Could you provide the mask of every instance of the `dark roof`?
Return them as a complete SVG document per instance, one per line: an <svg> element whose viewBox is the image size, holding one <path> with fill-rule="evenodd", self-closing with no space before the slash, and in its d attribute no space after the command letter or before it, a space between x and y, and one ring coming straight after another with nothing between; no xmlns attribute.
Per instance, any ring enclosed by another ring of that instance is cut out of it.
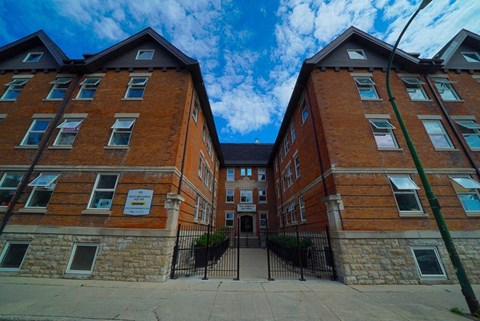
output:
<svg viewBox="0 0 480 321"><path fill-rule="evenodd" d="M450 67L451 60L461 47L465 43L476 49L477 52L480 47L480 35L474 33L465 29L462 29L434 56L434 59L439 59L443 60L443 64L446 68ZM467 64L465 69L478 69L478 62L473 66L476 68L472 68L472 64Z"/></svg>
<svg viewBox="0 0 480 321"><path fill-rule="evenodd" d="M251 165L266 166L270 164L269 161L273 148L274 144L259 144L255 143L241 144L223 143L225 144L220 144L223 156L225 166L233 165L236 166L247 165Z"/></svg>

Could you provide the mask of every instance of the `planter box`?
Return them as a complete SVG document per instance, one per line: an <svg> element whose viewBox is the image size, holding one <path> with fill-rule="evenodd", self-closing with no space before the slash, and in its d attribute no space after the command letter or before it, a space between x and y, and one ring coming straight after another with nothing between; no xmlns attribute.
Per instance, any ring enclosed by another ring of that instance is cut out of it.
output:
<svg viewBox="0 0 480 321"><path fill-rule="evenodd" d="M206 267L209 263L211 264L216 263L223 255L229 247L229 238L220 243L214 246L208 247L208 258L207 255L207 247L199 247L195 246L194 250L195 264L195 268Z"/></svg>
<svg viewBox="0 0 480 321"><path fill-rule="evenodd" d="M273 252L283 260L289 263L295 267L306 267L307 265L308 252L308 248L302 247L287 247L282 244L276 242L268 239L267 245L272 252ZM300 255L299 253L300 250Z"/></svg>

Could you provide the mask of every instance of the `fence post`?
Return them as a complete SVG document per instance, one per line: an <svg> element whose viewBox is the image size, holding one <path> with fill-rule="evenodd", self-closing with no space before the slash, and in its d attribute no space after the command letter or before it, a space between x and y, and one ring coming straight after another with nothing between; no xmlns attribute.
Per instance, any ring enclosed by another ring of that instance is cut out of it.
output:
<svg viewBox="0 0 480 321"><path fill-rule="evenodd" d="M208 280L207 273L209 262L208 258L209 256L209 250L210 246L209 242L211 229L211 225L209 224L208 223L207 232L207 246L205 254L205 263L206 261L204 272L204 278L203 276L202 280Z"/></svg>
<svg viewBox="0 0 480 321"><path fill-rule="evenodd" d="M240 267L240 219L238 216L237 221L237 275L235 279L233 280L240 280L240 271L239 273Z"/></svg>
<svg viewBox="0 0 480 321"><path fill-rule="evenodd" d="M297 243L297 257L299 261L300 265L300 281L307 281L304 279L303 262L302 255L301 250L302 252L300 241L298 225L295 226L295 227Z"/></svg>
<svg viewBox="0 0 480 321"><path fill-rule="evenodd" d="M335 264L333 252L330 239L329 229L328 225L326 225L326 229L327 239L329 249L329 253L332 265L333 273L333 280L337 280L337 276Z"/></svg>
<svg viewBox="0 0 480 321"><path fill-rule="evenodd" d="M176 279L175 272L176 263L178 258L178 252L179 238L180 234L181 224L179 224L178 227L177 232L175 245L173 250L173 254L171 268L170 278L172 279Z"/></svg>
<svg viewBox="0 0 480 321"><path fill-rule="evenodd" d="M269 230L267 226L266 233L266 240L267 258L268 276L268 280L270 281L274 281L274 280L271 276L271 269L270 256L270 252L269 235Z"/></svg>

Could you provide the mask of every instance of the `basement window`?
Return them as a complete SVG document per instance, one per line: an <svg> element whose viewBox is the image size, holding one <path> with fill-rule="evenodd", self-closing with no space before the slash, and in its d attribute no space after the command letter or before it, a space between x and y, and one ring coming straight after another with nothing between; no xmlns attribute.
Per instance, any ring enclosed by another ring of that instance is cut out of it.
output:
<svg viewBox="0 0 480 321"><path fill-rule="evenodd" d="M8 271L12 272L19 271L26 255L29 245L29 243L25 241L7 241L3 251L0 257L0 271Z"/></svg>
<svg viewBox="0 0 480 321"><path fill-rule="evenodd" d="M66 273L87 274L92 274L93 268L98 250L98 244L89 244L75 243L68 265Z"/></svg>
<svg viewBox="0 0 480 321"><path fill-rule="evenodd" d="M421 277L424 278L440 277L445 278L446 274L440 259L437 249L434 247L420 247L418 248L412 248L412 252L415 260L415 263Z"/></svg>
<svg viewBox="0 0 480 321"><path fill-rule="evenodd" d="M347 49L347 52L350 59L357 60L366 60L366 56L364 51L361 49Z"/></svg>

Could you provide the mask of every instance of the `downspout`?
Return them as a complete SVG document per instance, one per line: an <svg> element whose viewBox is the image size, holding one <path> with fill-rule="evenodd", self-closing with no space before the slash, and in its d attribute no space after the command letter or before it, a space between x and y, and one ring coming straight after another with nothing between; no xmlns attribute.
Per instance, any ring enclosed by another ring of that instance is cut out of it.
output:
<svg viewBox="0 0 480 321"><path fill-rule="evenodd" d="M190 121L192 112L192 109L196 95L195 94L195 86L193 85L192 91L192 95L187 122L186 134L185 138L183 151L183 155L180 173L180 180L177 193L180 196L184 175L184 169L186 158L186 154L188 138ZM198 117L197 120L198 122Z"/></svg>
<svg viewBox="0 0 480 321"><path fill-rule="evenodd" d="M12 215L13 210L26 186L29 180L47 145L48 141L49 141L58 122L62 116L66 108L67 104L71 99L72 94L74 90L77 86L81 75L77 74L75 77L73 84L68 91L66 96L59 107L53 121L51 121L44 135L41 140L36 154L33 160L28 169L24 175L11 200L4 215L0 229L0 235L2 234L9 220Z"/></svg>
<svg viewBox="0 0 480 321"><path fill-rule="evenodd" d="M211 202L211 211L210 224L213 226L215 226L213 221L214 215L213 216L214 210L215 209L216 211L216 207L214 207L215 193L216 183L215 185L216 180L215 180L217 173L217 168L215 160L213 162L213 167L214 167L213 171L212 184L212 188L211 195L212 193Z"/></svg>
<svg viewBox="0 0 480 321"><path fill-rule="evenodd" d="M466 155L471 165L474 167L478 177L480 177L480 170L478 165L474 159L469 149L466 144L462 134L458 130L453 119L452 119L442 102L437 93L434 89L430 79L426 73L424 77L428 84L430 89L448 122L456 137L460 143L464 152Z"/></svg>

